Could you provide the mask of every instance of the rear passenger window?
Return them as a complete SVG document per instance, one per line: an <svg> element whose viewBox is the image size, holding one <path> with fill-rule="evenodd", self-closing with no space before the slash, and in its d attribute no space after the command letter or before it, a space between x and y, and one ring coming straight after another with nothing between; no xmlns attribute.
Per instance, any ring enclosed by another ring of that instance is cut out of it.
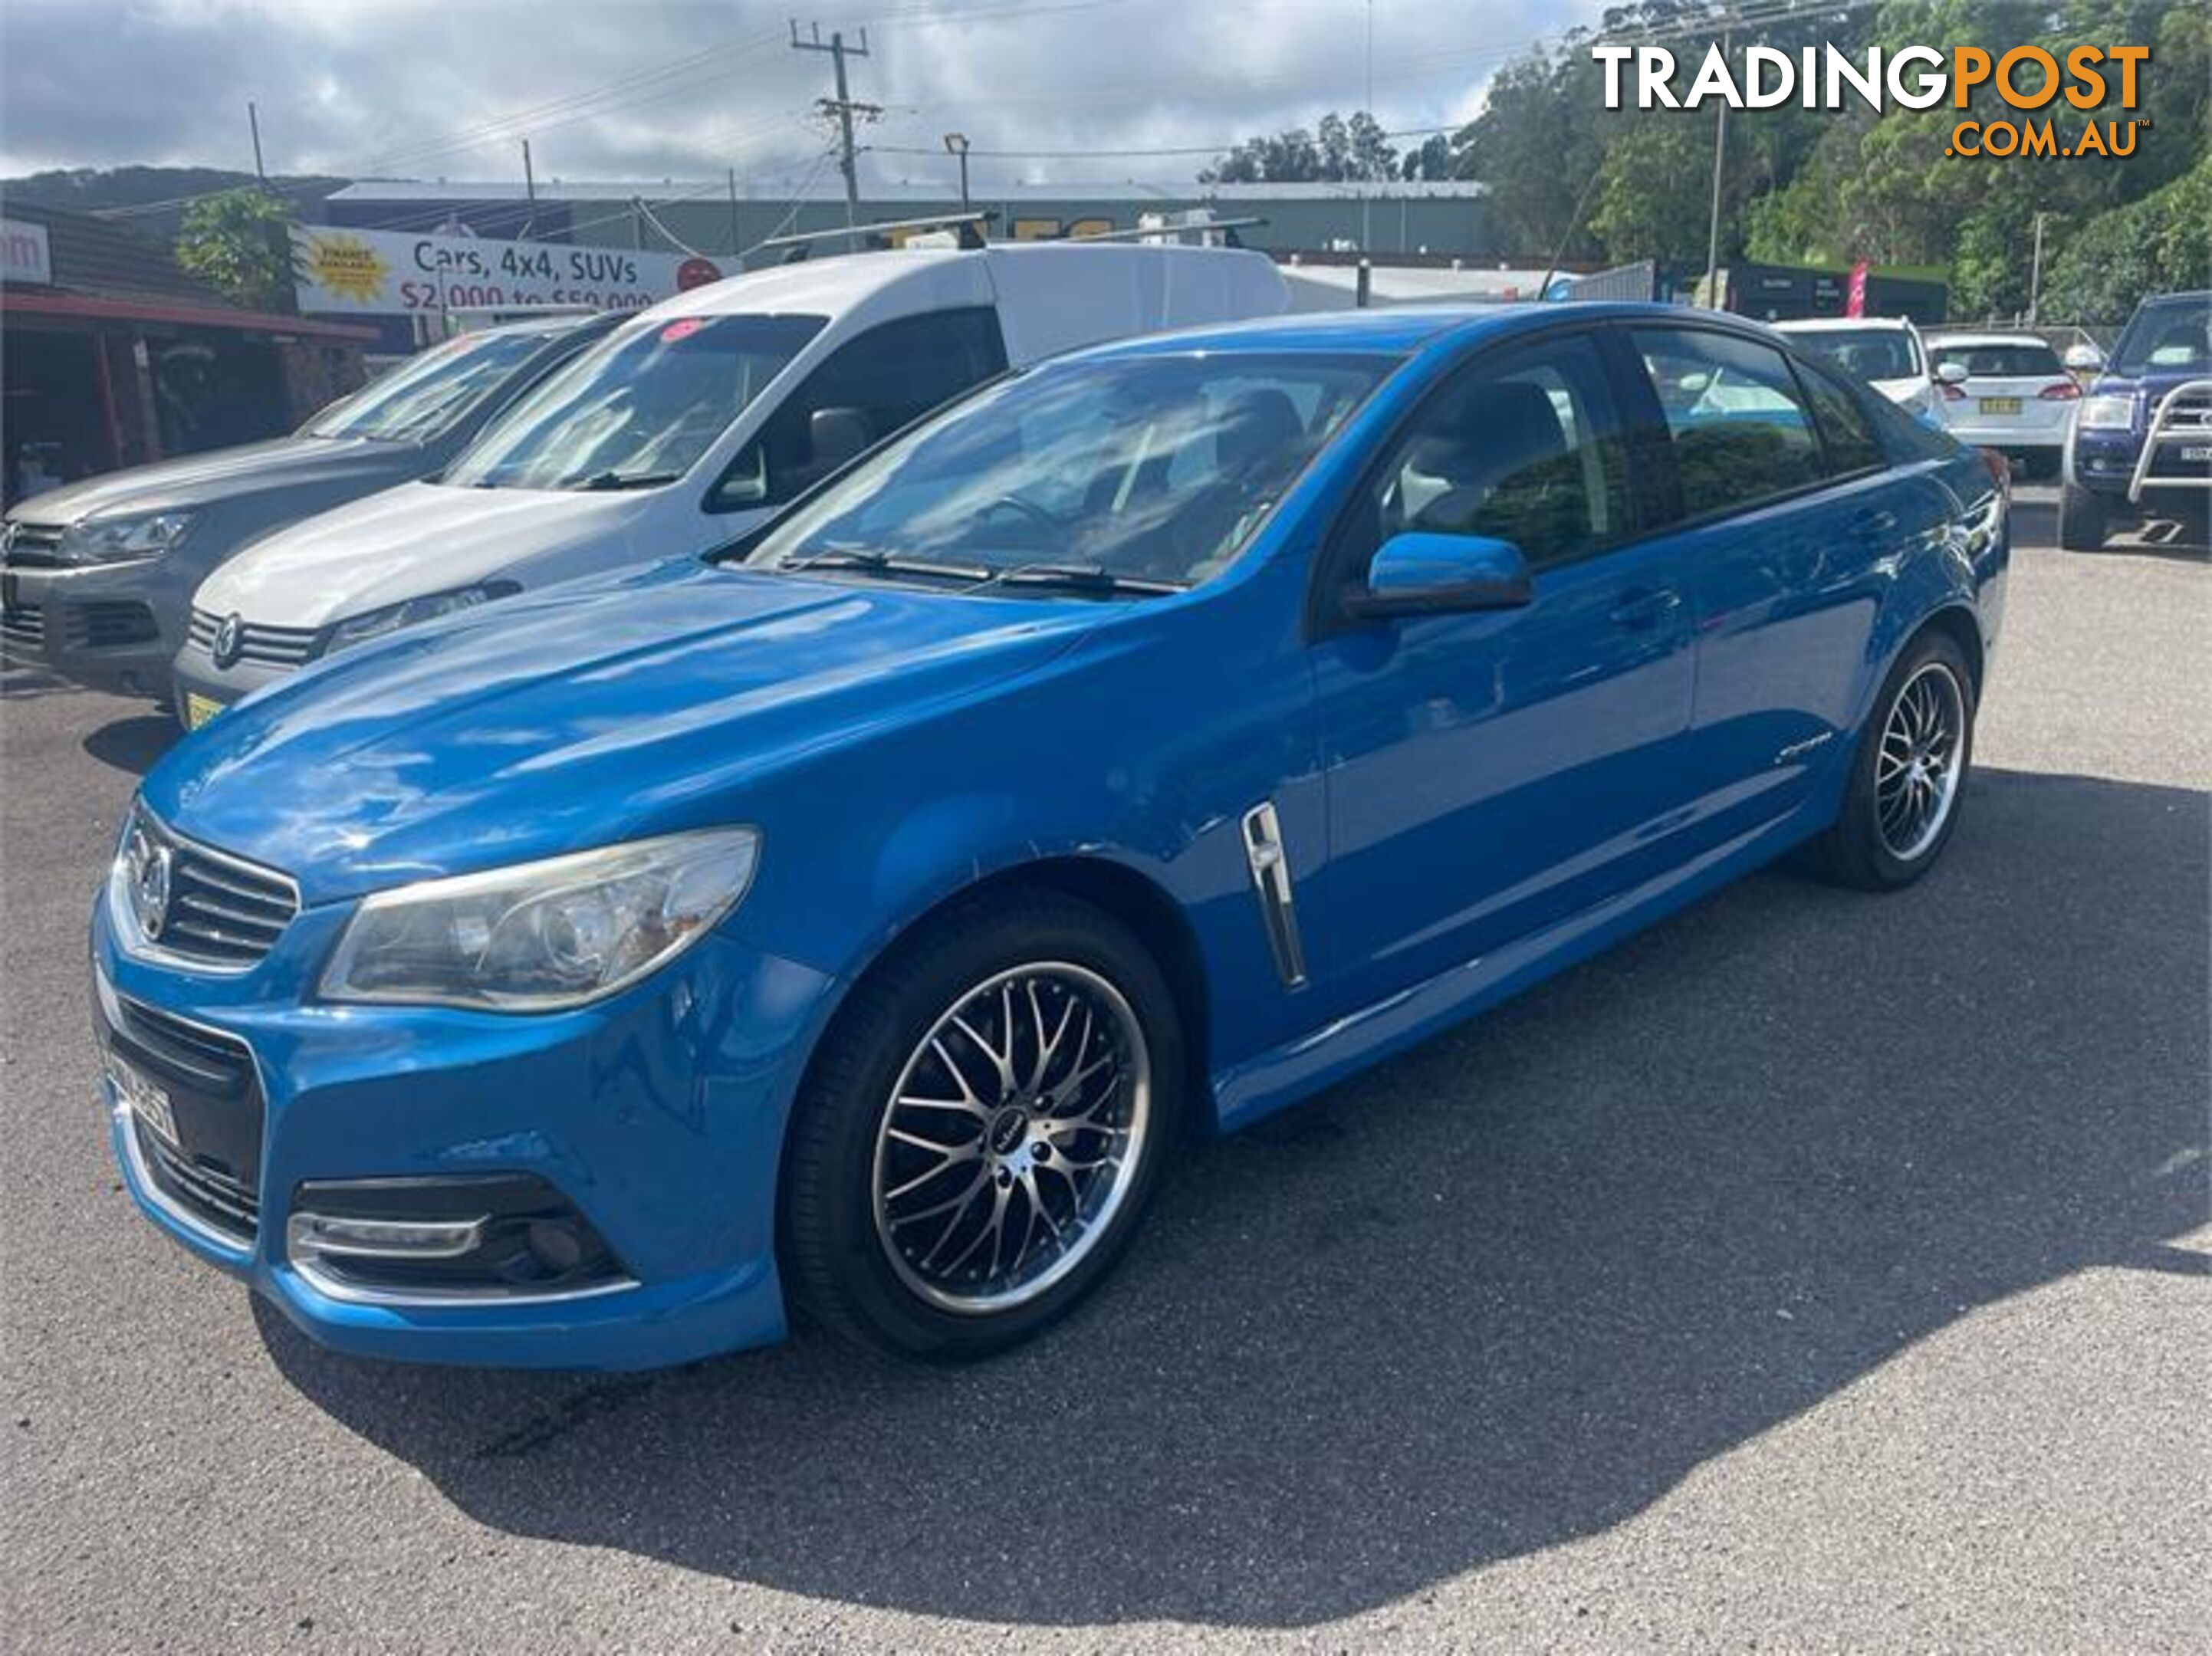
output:
<svg viewBox="0 0 2212 1656"><path fill-rule="evenodd" d="M902 427L1003 370L1007 363L995 310L988 306L924 313L889 322L863 332L835 349L775 411L757 439L734 459L709 502L713 509L738 509L784 503Z"/></svg>
<svg viewBox="0 0 2212 1656"><path fill-rule="evenodd" d="M1801 367L1798 379L1811 404L1817 424L1827 476L1842 476L1880 467L1886 458L1861 402L1814 367Z"/></svg>
<svg viewBox="0 0 2212 1656"><path fill-rule="evenodd" d="M1637 329L1631 332L1665 413L1680 477L1685 516L1694 519L1748 507L1819 482L1824 468L1812 416L1786 357L1773 349L1715 331Z"/></svg>

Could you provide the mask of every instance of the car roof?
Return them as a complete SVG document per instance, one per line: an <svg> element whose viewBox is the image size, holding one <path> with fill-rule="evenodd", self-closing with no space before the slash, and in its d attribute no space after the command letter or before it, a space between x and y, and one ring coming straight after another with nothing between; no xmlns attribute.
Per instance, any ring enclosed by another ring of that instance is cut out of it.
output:
<svg viewBox="0 0 2212 1656"><path fill-rule="evenodd" d="M1071 355L1090 358L1157 354L1191 354L1208 351L1408 355L1436 342L1468 343L1486 337L1504 337L1527 328L1566 320L1590 324L1623 320L1668 325L1717 325L1751 336L1763 332L1763 325L1737 315L1643 301L1566 301L1418 305L1304 312L1190 328L1103 343Z"/></svg>
<svg viewBox="0 0 2212 1656"><path fill-rule="evenodd" d="M1164 266L1162 280L1172 276L1171 260L1248 261L1262 256L1244 250L1122 243L1091 247L1063 241L1031 244L994 244L983 248L891 249L816 257L740 274L677 294L643 313L659 318L742 313L841 315L894 287L941 282L949 271L962 267L1061 259L1134 270L1148 266Z"/></svg>
<svg viewBox="0 0 2212 1656"><path fill-rule="evenodd" d="M1891 317L1802 318L1779 321L1771 325L1779 331L1788 333L1879 330L1911 331L1914 325L1908 318Z"/></svg>
<svg viewBox="0 0 2212 1656"><path fill-rule="evenodd" d="M1968 347L2021 345L2050 347L2050 342L2039 334L2022 331L1942 331L1929 332L1925 342L1931 346Z"/></svg>

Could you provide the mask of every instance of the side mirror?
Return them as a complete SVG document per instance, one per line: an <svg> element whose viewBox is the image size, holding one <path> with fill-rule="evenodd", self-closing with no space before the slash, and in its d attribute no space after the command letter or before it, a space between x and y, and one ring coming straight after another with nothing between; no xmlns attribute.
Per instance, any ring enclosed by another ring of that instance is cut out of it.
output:
<svg viewBox="0 0 2212 1656"><path fill-rule="evenodd" d="M1394 536L1377 550L1370 563L1364 585L1343 596L1344 612L1359 620L1524 607L1533 600L1533 583L1526 557L1516 544L1490 537L1410 531Z"/></svg>
<svg viewBox="0 0 2212 1656"><path fill-rule="evenodd" d="M2076 343L2067 349L2063 357L2063 366L2069 371L2087 373L2100 371L2106 366L2106 358L2102 351L2094 344L2084 342Z"/></svg>
<svg viewBox="0 0 2212 1656"><path fill-rule="evenodd" d="M1936 383L1946 385L1957 385L1964 384L1970 378L1969 372L1965 364L1954 361L1943 362L1936 367L1933 376Z"/></svg>
<svg viewBox="0 0 2212 1656"><path fill-rule="evenodd" d="M809 431L811 454L811 472L823 476L866 452L874 440L869 420L860 409L848 407L831 407L815 409L810 416Z"/></svg>

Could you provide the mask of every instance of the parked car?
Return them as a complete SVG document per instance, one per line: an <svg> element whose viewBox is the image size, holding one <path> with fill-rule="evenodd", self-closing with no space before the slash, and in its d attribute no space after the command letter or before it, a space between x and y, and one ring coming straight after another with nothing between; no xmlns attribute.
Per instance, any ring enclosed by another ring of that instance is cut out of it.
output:
<svg viewBox="0 0 2212 1656"><path fill-rule="evenodd" d="M2080 402L2066 448L2059 519L2059 543L2069 550L2094 550L2104 545L2115 519L2131 518L2147 505L2163 505L2205 520L2212 498L2212 291L2166 294L2147 299L2137 307L2106 364Z"/></svg>
<svg viewBox="0 0 2212 1656"><path fill-rule="evenodd" d="M0 637L10 655L101 691L167 701L173 692L173 660L187 634L191 597L207 574L256 538L310 515L440 469L503 406L614 325L611 317L540 318L462 336L425 352L314 416L295 435L126 470L40 494L11 511L0 534Z"/></svg>
<svg viewBox="0 0 2212 1656"><path fill-rule="evenodd" d="M1946 415L1937 387L1944 379L1931 365L1923 338L1915 325L1903 318L1852 318L1795 320L1774 325L1802 347L1821 352L1849 374L1908 412L1935 423L1942 423Z"/></svg>
<svg viewBox="0 0 2212 1656"><path fill-rule="evenodd" d="M2008 555L2002 472L1750 322L1651 306L1590 303L1466 313L1411 307L1188 332L1093 349L998 382L897 439L729 549L503 600L348 652L273 688L182 742L146 777L92 920L93 974L116 1155L137 1204L186 1248L250 1283L318 1339L364 1355L487 1364L647 1367L776 1339L793 1298L845 1333L897 1352L955 1359L1003 1348L1067 1311L1122 1253L1187 1126L1237 1129L1352 1074L1797 847L1864 889L1902 887L1934 864L1956 827ZM1771 388L1771 413L1667 399L1698 367Z"/></svg>
<svg viewBox="0 0 2212 1656"><path fill-rule="evenodd" d="M206 584L174 669L189 722L201 722L242 695L331 651L452 610L647 557L705 549L740 533L921 414L1005 370L1080 344L1171 327L1280 313L1288 305L1284 279L1262 253L1200 247L1059 245L860 254L778 267L690 291L647 312L497 424L438 479L403 486L273 537Z"/></svg>
<svg viewBox="0 0 2212 1656"><path fill-rule="evenodd" d="M1932 333L1925 342L1939 377L1948 366L1964 369L1964 377L1942 381L1946 425L1961 441L2000 452L2020 462L2024 476L2056 476L2081 389L2054 349L2039 335L2019 333Z"/></svg>

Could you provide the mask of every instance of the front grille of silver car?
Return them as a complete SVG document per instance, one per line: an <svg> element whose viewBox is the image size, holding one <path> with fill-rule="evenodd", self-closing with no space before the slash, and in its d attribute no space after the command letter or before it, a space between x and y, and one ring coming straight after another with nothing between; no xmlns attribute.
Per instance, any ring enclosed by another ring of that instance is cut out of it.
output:
<svg viewBox="0 0 2212 1656"><path fill-rule="evenodd" d="M237 970L262 960L297 913L300 904L297 889L287 877L177 836L143 806L135 816L137 828L170 853L169 894L166 919L155 945L169 955Z"/></svg>
<svg viewBox="0 0 2212 1656"><path fill-rule="evenodd" d="M21 568L59 567L62 561L58 551L64 531L64 525L19 521L9 524L3 535L0 535L0 566Z"/></svg>
<svg viewBox="0 0 2212 1656"><path fill-rule="evenodd" d="M304 664L316 655L320 629L285 628L241 622L237 660L289 670ZM193 648L212 658L215 639L224 618L196 608L191 611L189 636Z"/></svg>

